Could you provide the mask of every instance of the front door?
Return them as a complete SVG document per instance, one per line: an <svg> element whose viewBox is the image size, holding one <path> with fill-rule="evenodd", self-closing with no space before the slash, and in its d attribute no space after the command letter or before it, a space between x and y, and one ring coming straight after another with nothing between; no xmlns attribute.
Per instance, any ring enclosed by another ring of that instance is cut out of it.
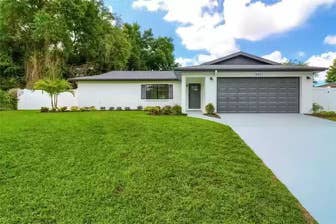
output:
<svg viewBox="0 0 336 224"><path fill-rule="evenodd" d="M201 109L201 85L199 83L195 83L193 84L189 84L189 109Z"/></svg>

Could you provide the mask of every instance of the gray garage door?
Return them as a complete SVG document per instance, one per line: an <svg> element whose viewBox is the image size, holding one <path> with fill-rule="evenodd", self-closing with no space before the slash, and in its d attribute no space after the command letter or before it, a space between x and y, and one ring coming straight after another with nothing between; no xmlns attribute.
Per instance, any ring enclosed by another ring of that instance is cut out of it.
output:
<svg viewBox="0 0 336 224"><path fill-rule="evenodd" d="M299 78L218 78L217 93L217 104L218 112L229 113L299 113Z"/></svg>

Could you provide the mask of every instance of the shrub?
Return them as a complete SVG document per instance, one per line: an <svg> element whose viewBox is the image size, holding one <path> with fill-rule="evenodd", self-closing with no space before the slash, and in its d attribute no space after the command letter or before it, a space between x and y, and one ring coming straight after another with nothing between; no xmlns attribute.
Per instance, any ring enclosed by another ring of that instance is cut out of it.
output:
<svg viewBox="0 0 336 224"><path fill-rule="evenodd" d="M321 112L324 108L320 105L316 103L313 103L313 105L312 110L314 114Z"/></svg>
<svg viewBox="0 0 336 224"><path fill-rule="evenodd" d="M96 110L95 106L92 106L88 108L88 111L96 111L97 109Z"/></svg>
<svg viewBox="0 0 336 224"><path fill-rule="evenodd" d="M16 109L17 105L17 98L14 96L12 96L7 92L0 89L0 110L12 110Z"/></svg>
<svg viewBox="0 0 336 224"><path fill-rule="evenodd" d="M57 112L57 108L52 108L48 111L51 112Z"/></svg>
<svg viewBox="0 0 336 224"><path fill-rule="evenodd" d="M90 107L81 107L80 110L82 112L86 112L90 111Z"/></svg>
<svg viewBox="0 0 336 224"><path fill-rule="evenodd" d="M11 103L11 109L17 110L18 98L18 93L19 89L16 88L8 90L8 94L9 94L11 100L10 105Z"/></svg>
<svg viewBox="0 0 336 224"><path fill-rule="evenodd" d="M126 111L130 111L131 110L130 107L125 107L124 110Z"/></svg>
<svg viewBox="0 0 336 224"><path fill-rule="evenodd" d="M105 111L106 109L106 107L100 107L100 110Z"/></svg>
<svg viewBox="0 0 336 224"><path fill-rule="evenodd" d="M172 114L172 107L168 105L163 107L161 112L163 113L161 114L168 115Z"/></svg>
<svg viewBox="0 0 336 224"><path fill-rule="evenodd" d="M144 109L144 111L148 112L149 111L154 107L151 106L146 106Z"/></svg>
<svg viewBox="0 0 336 224"><path fill-rule="evenodd" d="M65 106L64 107L60 107L59 110L61 112L66 112L68 108Z"/></svg>
<svg viewBox="0 0 336 224"><path fill-rule="evenodd" d="M182 107L178 105L176 105L172 107L171 110L173 115L181 115L182 113Z"/></svg>
<svg viewBox="0 0 336 224"><path fill-rule="evenodd" d="M116 109L113 107L109 107L110 112L111 111L114 111Z"/></svg>
<svg viewBox="0 0 336 224"><path fill-rule="evenodd" d="M327 117L331 117L336 115L336 112L332 111L322 111L319 113L317 114L323 116Z"/></svg>
<svg viewBox="0 0 336 224"><path fill-rule="evenodd" d="M47 107L41 107L40 112L44 113L49 112L49 108Z"/></svg>
<svg viewBox="0 0 336 224"><path fill-rule="evenodd" d="M151 107L148 112L148 114L153 115L160 115L161 113L161 108L158 106L154 107Z"/></svg>
<svg viewBox="0 0 336 224"><path fill-rule="evenodd" d="M137 109L137 110L142 111L143 109L143 107L142 106L138 106Z"/></svg>
<svg viewBox="0 0 336 224"><path fill-rule="evenodd" d="M70 107L70 109L71 112L76 112L80 110L81 109L77 106L74 106Z"/></svg>
<svg viewBox="0 0 336 224"><path fill-rule="evenodd" d="M207 104L205 108L206 112L206 113L212 115L210 114L214 114L215 110L215 108L213 104L212 103L208 103L210 104Z"/></svg>
<svg viewBox="0 0 336 224"><path fill-rule="evenodd" d="M118 111L122 111L122 107L117 107L116 110Z"/></svg>

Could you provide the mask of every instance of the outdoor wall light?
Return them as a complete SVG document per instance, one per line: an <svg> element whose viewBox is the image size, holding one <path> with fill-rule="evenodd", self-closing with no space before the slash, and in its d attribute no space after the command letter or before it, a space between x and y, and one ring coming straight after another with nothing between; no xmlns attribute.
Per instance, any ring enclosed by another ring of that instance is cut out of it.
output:
<svg viewBox="0 0 336 224"><path fill-rule="evenodd" d="M309 80L312 78L309 76L307 76L306 79Z"/></svg>
<svg viewBox="0 0 336 224"><path fill-rule="evenodd" d="M213 77L210 77L210 80L213 80Z"/></svg>

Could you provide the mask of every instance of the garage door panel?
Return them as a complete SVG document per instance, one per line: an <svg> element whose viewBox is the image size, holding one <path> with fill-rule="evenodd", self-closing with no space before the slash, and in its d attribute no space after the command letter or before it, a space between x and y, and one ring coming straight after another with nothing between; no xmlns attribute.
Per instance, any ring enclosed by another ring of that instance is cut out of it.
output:
<svg viewBox="0 0 336 224"><path fill-rule="evenodd" d="M299 113L299 78L218 78L218 83L217 95L218 99L217 106L219 112L226 112L231 113L235 112L246 113Z"/></svg>

